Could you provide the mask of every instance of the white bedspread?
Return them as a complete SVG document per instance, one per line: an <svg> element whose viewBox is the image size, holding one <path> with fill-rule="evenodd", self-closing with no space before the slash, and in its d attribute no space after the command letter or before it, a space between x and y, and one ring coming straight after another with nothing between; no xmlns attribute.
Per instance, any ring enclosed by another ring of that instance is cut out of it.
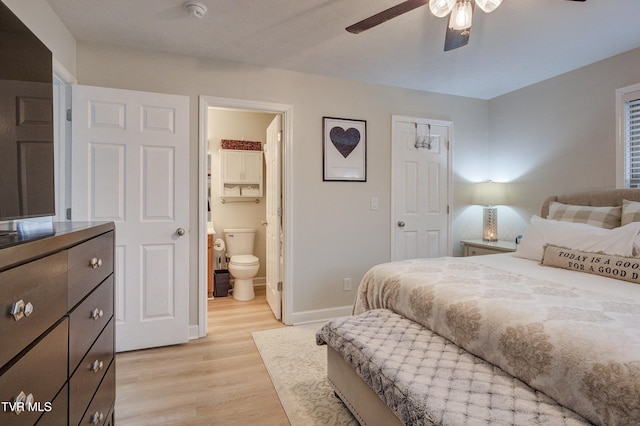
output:
<svg viewBox="0 0 640 426"><path fill-rule="evenodd" d="M536 261L515 257L511 252L502 254L467 257L467 261L488 266L521 275L566 285L585 290L600 291L612 296L628 299L640 303L640 285L629 282L575 271L542 266Z"/></svg>
<svg viewBox="0 0 640 426"><path fill-rule="evenodd" d="M477 356L501 368L597 424L631 424L640 418L640 299L640 286L597 276L545 267L506 254L471 258L422 259L377 265L366 274L359 288L354 310L356 314L372 309L390 309L428 328Z"/></svg>

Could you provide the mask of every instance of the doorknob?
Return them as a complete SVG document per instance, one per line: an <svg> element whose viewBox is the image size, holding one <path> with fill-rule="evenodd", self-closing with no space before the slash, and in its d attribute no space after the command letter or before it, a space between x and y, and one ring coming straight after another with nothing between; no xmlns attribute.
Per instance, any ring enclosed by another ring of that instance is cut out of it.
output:
<svg viewBox="0 0 640 426"><path fill-rule="evenodd" d="M265 226L269 224L268 223L267 221L261 221L261 225Z"/></svg>
<svg viewBox="0 0 640 426"><path fill-rule="evenodd" d="M184 235L186 231L182 228L178 228L175 233L179 236L183 236Z"/></svg>
<svg viewBox="0 0 640 426"><path fill-rule="evenodd" d="M403 228L405 226L405 222L403 221L398 221L397 226L401 228Z"/></svg>

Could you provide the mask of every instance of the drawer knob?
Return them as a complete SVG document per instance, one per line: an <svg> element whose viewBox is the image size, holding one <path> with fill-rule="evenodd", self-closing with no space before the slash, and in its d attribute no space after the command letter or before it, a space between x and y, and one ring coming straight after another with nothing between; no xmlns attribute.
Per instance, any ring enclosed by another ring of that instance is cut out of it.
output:
<svg viewBox="0 0 640 426"><path fill-rule="evenodd" d="M103 317L104 313L103 310L97 308L92 311L90 317L95 321Z"/></svg>
<svg viewBox="0 0 640 426"><path fill-rule="evenodd" d="M30 392L27 396L23 390L13 399L14 405L13 412L18 415L25 411L25 407L32 406L34 402L34 397Z"/></svg>
<svg viewBox="0 0 640 426"><path fill-rule="evenodd" d="M104 419L104 414L101 412L96 411L92 416L90 420L91 424L97 424L101 423Z"/></svg>
<svg viewBox="0 0 640 426"><path fill-rule="evenodd" d="M25 401L25 406L28 407L32 406L34 402L35 399L34 396L30 393L26 396Z"/></svg>
<svg viewBox="0 0 640 426"><path fill-rule="evenodd" d="M24 310L24 314L26 317L30 316L33 312L34 308L31 302L27 302L25 305Z"/></svg>
<svg viewBox="0 0 640 426"><path fill-rule="evenodd" d="M102 369L104 367L104 363L101 361L97 360L92 363L91 370L95 373Z"/></svg>
<svg viewBox="0 0 640 426"><path fill-rule="evenodd" d="M102 263L102 259L96 258L95 257L90 260L90 265L92 269L96 269L101 267L103 262Z"/></svg>
<svg viewBox="0 0 640 426"><path fill-rule="evenodd" d="M10 312L10 314L14 317L15 321L19 321L21 319L26 316L26 317L30 316L33 312L34 308L31 302L26 303L22 300L20 300L14 303L13 302Z"/></svg>

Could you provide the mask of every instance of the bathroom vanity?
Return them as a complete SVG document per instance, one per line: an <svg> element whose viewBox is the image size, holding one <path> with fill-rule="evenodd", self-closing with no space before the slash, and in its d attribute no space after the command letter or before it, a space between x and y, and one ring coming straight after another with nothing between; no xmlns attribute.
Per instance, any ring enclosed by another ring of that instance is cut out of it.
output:
<svg viewBox="0 0 640 426"><path fill-rule="evenodd" d="M33 238L21 238L15 235L0 237L0 304L3 312L0 322L0 399L2 406L0 413L0 425L70 425L87 424L112 425L115 399L115 364L114 271L114 239L115 229L113 223L65 223L55 224L52 234Z"/></svg>

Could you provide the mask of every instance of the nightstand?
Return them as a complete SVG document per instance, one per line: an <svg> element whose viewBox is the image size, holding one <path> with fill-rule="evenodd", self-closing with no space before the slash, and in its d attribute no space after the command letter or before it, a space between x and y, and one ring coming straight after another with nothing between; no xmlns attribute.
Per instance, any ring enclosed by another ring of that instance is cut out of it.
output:
<svg viewBox="0 0 640 426"><path fill-rule="evenodd" d="M516 250L516 246L515 242L501 240L493 242L483 241L485 240L464 240L460 242L464 245L464 256L470 256L494 254L509 252L513 252Z"/></svg>

